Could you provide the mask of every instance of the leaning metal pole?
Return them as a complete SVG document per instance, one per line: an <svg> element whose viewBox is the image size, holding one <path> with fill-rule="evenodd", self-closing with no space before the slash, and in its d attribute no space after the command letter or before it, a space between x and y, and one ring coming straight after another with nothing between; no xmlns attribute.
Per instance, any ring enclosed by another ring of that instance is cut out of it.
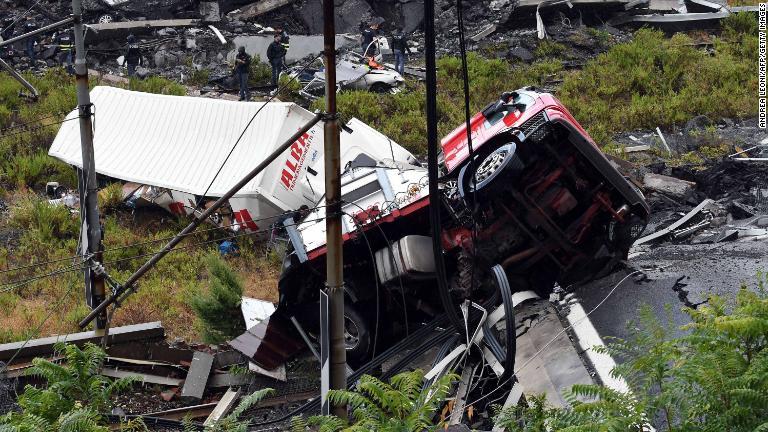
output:
<svg viewBox="0 0 768 432"><path fill-rule="evenodd" d="M172 239L126 280L124 284L118 288L116 292L91 311L78 325L83 328L110 305L122 299L135 289L136 282L151 269L168 253L183 240L241 189L252 180L272 162L308 131L320 121L323 116L317 112L314 117L310 120L277 148L256 167L231 188L201 214L195 217L191 223Z"/></svg>
<svg viewBox="0 0 768 432"><path fill-rule="evenodd" d="M326 118L324 130L325 167L327 249L327 279L326 283L329 300L330 354L329 358L330 368L330 388L342 390L347 389L346 366L346 354L344 336L344 310L341 202L341 186L340 173L341 169L339 133L336 100L336 69L334 0L323 0L325 74L326 81L325 88ZM340 405L333 407L332 413L341 418L346 418L346 406Z"/></svg>
<svg viewBox="0 0 768 432"><path fill-rule="evenodd" d="M82 241L81 248L83 255L87 256L85 272L86 301L89 307L94 308L103 302L105 298L105 284L103 272L94 271L94 265L102 261L102 232L99 217L97 195L98 189L95 166L92 121L92 106L89 94L88 74L84 44L84 27L82 23L82 11L81 0L72 0L76 56L75 63L76 89L78 107L82 156L82 168L79 173L79 188L81 199L81 234ZM106 310L102 310L97 316L95 329L104 329L106 325Z"/></svg>

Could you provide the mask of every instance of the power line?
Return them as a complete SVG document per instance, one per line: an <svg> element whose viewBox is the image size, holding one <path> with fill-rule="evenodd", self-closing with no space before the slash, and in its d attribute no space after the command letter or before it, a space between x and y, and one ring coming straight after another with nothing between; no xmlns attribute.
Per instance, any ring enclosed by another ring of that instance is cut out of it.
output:
<svg viewBox="0 0 768 432"><path fill-rule="evenodd" d="M5 284L3 289L0 290L0 294L11 291L38 280L63 274L74 271L84 270L85 268L76 264L75 265L63 267L52 272ZM217 239L193 243L185 246L174 248L170 252L180 251L203 245L214 243L228 239L233 239L255 235L268 232L273 228L268 228L259 230L238 234L228 236L222 239ZM159 251L150 252L100 263L102 265L114 264L154 255ZM293 224L283 225L286 226L296 226L302 223L309 222L315 222L325 220L328 216L313 219L300 221Z"/></svg>
<svg viewBox="0 0 768 432"><path fill-rule="evenodd" d="M0 270L0 274L7 273L30 268L40 267L49 264L81 258L81 255L74 255L74 256L52 260L6 269ZM128 249L134 247L161 242L167 241L177 236L171 236L121 246L105 249L100 252L105 253ZM192 232L182 236L185 237L201 234L213 231L221 230L244 224L237 222L232 224L210 228ZM292 210L281 213L274 216L252 219L248 222L259 222L265 220L274 219L293 214L297 211ZM306 209L310 212L318 209L328 207L325 205L319 205Z"/></svg>
<svg viewBox="0 0 768 432"><path fill-rule="evenodd" d="M65 119L60 121L38 126L17 132L12 133L3 135L0 135L0 139L2 139L10 137L27 133L32 133L43 129L47 127L58 125L70 121L75 120L79 120L79 117L73 117L75 118Z"/></svg>
<svg viewBox="0 0 768 432"><path fill-rule="evenodd" d="M10 126L6 128L0 129L0 134L17 129L21 128L28 125L41 122L41 121L57 117L66 116L66 113L55 113L50 115L33 120L28 121L24 123L16 124Z"/></svg>

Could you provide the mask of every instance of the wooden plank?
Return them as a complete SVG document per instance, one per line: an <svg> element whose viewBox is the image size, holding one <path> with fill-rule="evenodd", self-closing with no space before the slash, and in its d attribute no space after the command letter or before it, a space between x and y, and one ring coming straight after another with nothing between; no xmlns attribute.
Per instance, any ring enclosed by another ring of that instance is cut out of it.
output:
<svg viewBox="0 0 768 432"><path fill-rule="evenodd" d="M230 387L215 407L204 423L204 426L211 426L220 419L228 414L239 398L240 394L240 390L234 390Z"/></svg>
<svg viewBox="0 0 768 432"><path fill-rule="evenodd" d="M108 377L120 379L121 378L130 377L134 376L139 378L142 383L149 383L170 386L179 386L185 380L161 376L140 373L138 372L127 371L110 368L102 368L101 374Z"/></svg>
<svg viewBox="0 0 768 432"><path fill-rule="evenodd" d="M31 340L27 342L17 342L0 344L0 361L7 361L18 351L17 359L22 359L40 356L49 356L53 351L53 346L58 342L64 342L81 346L88 342L95 343L101 343L102 335L94 331L86 331ZM108 339L108 345L125 343L140 340L150 340L163 339L165 335L163 325L159 321L148 323L110 328Z"/></svg>
<svg viewBox="0 0 768 432"><path fill-rule="evenodd" d="M182 420L185 418L200 418L209 416L213 411L217 405L217 402L179 408L145 414L142 414L147 417L151 417L176 420Z"/></svg>
<svg viewBox="0 0 768 432"><path fill-rule="evenodd" d="M196 351L193 356L192 362L183 387L181 395L182 398L202 399L212 368L214 358L212 354Z"/></svg>

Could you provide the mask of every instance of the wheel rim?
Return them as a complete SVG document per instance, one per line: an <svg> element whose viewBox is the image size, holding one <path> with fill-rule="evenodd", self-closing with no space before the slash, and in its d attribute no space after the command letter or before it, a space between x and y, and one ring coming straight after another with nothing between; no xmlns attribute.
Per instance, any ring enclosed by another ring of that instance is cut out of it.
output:
<svg viewBox="0 0 768 432"><path fill-rule="evenodd" d="M483 160L479 167L476 170L475 178L474 180L475 184L479 184L489 178L502 167L508 153L509 152L505 149L494 152Z"/></svg>
<svg viewBox="0 0 768 432"><path fill-rule="evenodd" d="M347 350L352 350L356 348L359 343L359 331L358 327L349 317L345 316L344 336L345 346Z"/></svg>

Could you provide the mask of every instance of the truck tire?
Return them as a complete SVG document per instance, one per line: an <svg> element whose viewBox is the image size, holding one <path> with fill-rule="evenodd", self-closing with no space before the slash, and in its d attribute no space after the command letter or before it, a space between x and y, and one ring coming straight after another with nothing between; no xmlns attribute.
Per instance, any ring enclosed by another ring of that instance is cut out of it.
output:
<svg viewBox="0 0 768 432"><path fill-rule="evenodd" d="M460 195L466 200L471 198L475 189L479 192L493 184L496 179L504 172L508 170L516 171L521 171L523 167L522 160L515 154L517 146L513 143L508 143L498 147L492 151L486 154L481 154L476 157L474 163L465 165L460 172L458 182ZM476 186L472 184L476 176L477 182Z"/></svg>
<svg viewBox="0 0 768 432"><path fill-rule="evenodd" d="M347 356L348 360L355 362L364 361L368 360L369 353L371 346L371 335L368 322L357 310L352 304L345 303L345 320L344 337Z"/></svg>

